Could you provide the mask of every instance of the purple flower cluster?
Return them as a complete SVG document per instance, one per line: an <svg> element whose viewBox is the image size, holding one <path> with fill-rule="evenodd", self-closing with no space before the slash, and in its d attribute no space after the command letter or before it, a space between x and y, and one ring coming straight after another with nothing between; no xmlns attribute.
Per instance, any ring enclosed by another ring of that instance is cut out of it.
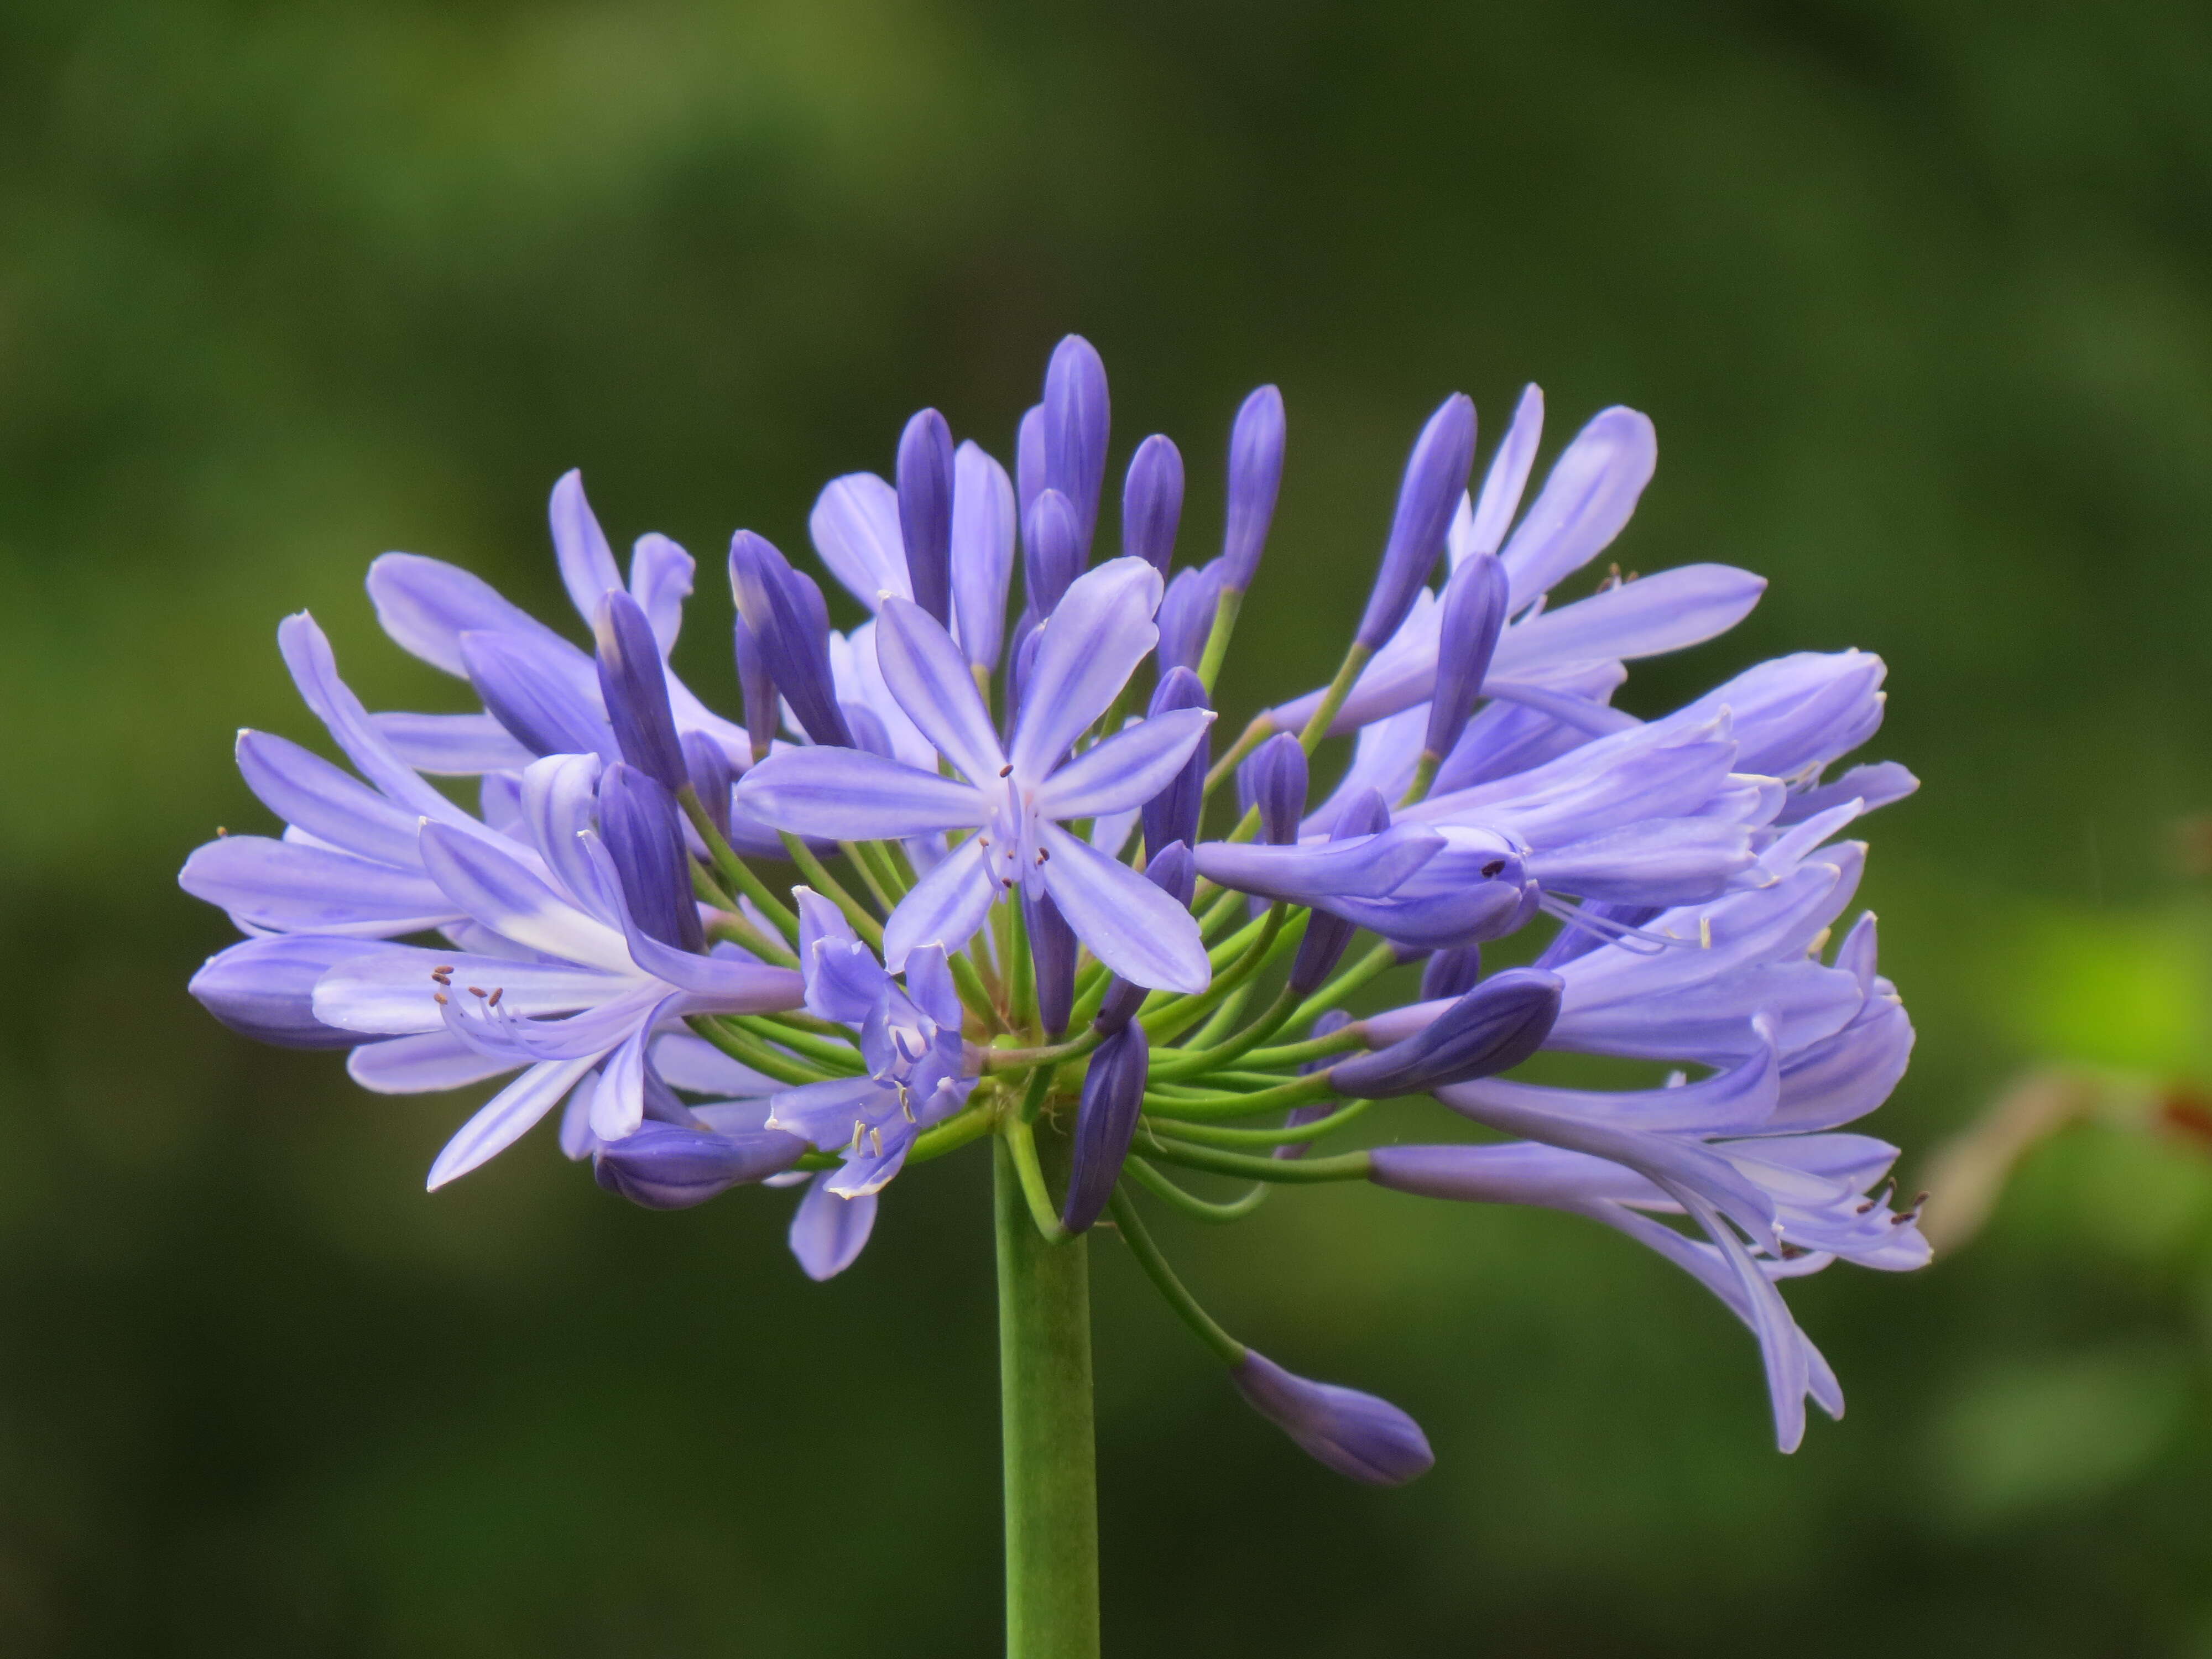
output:
<svg viewBox="0 0 2212 1659"><path fill-rule="evenodd" d="M1354 640L1330 685L1262 713L1217 757L1212 687L1273 527L1287 430L1279 392L1255 392L1233 419L1220 554L1178 568L1185 463L1165 435L1135 445L1121 487L1119 554L1098 548L1109 455L1109 383L1096 351L1071 336L1018 432L1012 473L927 410L899 438L892 481L862 472L831 482L809 520L817 553L864 616L839 633L821 586L759 534L738 531L730 550L738 718L715 714L669 669L695 564L665 536L639 538L625 579L573 472L552 492L552 540L587 647L539 623L453 565L394 553L371 566L369 595L397 643L469 685L472 713L369 714L304 613L278 629L286 665L349 769L279 736L242 732L238 764L283 834L222 836L191 854L180 879L247 936L206 963L191 990L221 1020L264 1042L348 1049L351 1075L376 1092L439 1092L507 1078L433 1162L432 1188L473 1170L560 1108L560 1146L611 1190L650 1208L685 1208L739 1186L803 1184L790 1245L817 1279L853 1263L896 1175L978 1139L1003 1138L1048 1239L1114 1223L1251 1403L1325 1464L1364 1481L1409 1480L1431 1462L1419 1426L1374 1396L1297 1377L1228 1337L1195 1307L1144 1232L1133 1198L1218 1221L1246 1212L1281 1185L1359 1179L1396 1193L1566 1210L1625 1232L1698 1279L1757 1336L1783 1448L1802 1437L1805 1398L1838 1414L1843 1396L1778 1287L1840 1258L1884 1270L1920 1266L1928 1249L1883 1183L1896 1149L1850 1131L1902 1075L1913 1030L1875 959L1872 916L1844 923L1866 851L1845 830L1917 786L1893 763L1831 771L1880 725L1883 665L1864 653L1804 653L1757 665L1681 709L1646 721L1613 706L1629 662L1710 641L1748 614L1764 582L1710 563L1565 589L1625 529L1656 459L1651 422L1626 408L1603 410L1569 442L1528 503L1544 404L1529 387L1479 481L1474 405L1449 398L1415 438ZM1379 1102L1425 1095L1485 1135L1309 1156ZM1596 1091L1505 1076L1547 1049L1642 1062L1650 1086ZM1419 962L1416 998L1354 1018L1391 970ZM1226 1176L1250 1190L1224 1199L1188 1184Z"/></svg>

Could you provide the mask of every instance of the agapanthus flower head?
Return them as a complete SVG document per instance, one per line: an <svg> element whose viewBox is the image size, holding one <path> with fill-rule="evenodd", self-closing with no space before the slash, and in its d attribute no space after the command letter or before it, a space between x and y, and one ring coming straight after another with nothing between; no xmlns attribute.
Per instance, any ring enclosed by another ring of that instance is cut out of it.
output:
<svg viewBox="0 0 2212 1659"><path fill-rule="evenodd" d="M1609 1225L1689 1271L1758 1337L1780 1444L1798 1443L1807 1399L1839 1412L1838 1383L1782 1303L1780 1282L1841 1261L1897 1271L1927 1259L1914 1211L1884 1187L1895 1149L1850 1130L1898 1082L1913 1036L1866 919L1845 921L1866 849L1839 837L1916 784L1891 763L1830 772L1880 726L1883 664L1864 652L1802 653L1748 667L1684 707L1644 720L1613 705L1631 663L1721 635L1758 601L1759 577L1713 564L1567 585L1623 534L1656 461L1651 422L1629 409L1601 410L1565 447L1527 507L1545 411L1528 387L1475 486L1476 411L1456 393L1433 412L1406 461L1371 593L1334 679L1220 741L1213 689L1275 520L1285 448L1282 397L1263 386L1234 415L1220 556L1182 568L1183 454L1162 434L1115 461L1103 362L1068 336L1017 428L1012 471L934 409L905 422L889 477L854 471L823 487L807 520L832 592L750 530L732 538L733 719L670 671L694 567L666 537L638 538L625 579L573 472L554 487L550 527L584 644L526 616L465 571L406 554L377 561L369 588L387 632L474 693L464 713L369 714L305 615L279 628L287 666L351 770L270 733L241 733L238 764L283 835L224 836L192 854L180 879L248 935L208 961L191 988L228 1025L270 1042L349 1048L348 1070L371 1091L427 1093L501 1081L434 1162L433 1187L477 1168L559 1107L561 1149L641 1206L686 1208L738 1188L802 1186L787 1238L803 1272L830 1279L860 1259L894 1177L977 1140L995 1139L1001 1249L1062 1249L1074 1233L1117 1234L1255 1407L1332 1469L1378 1485L1412 1479L1432 1456L1413 1419L1372 1395L1292 1376L1220 1329L1170 1269L1139 1208L1233 1221L1281 1186L1352 1179L1395 1194L1548 1206ZM1568 1090L1515 1074L1540 1048L1605 1055L1650 1073L1633 1087ZM1317 1150L1369 1111L1395 1120L1372 1148ZM1249 1183L1238 1198L1185 1187L1191 1172ZM428 778L476 778L472 811Z"/></svg>

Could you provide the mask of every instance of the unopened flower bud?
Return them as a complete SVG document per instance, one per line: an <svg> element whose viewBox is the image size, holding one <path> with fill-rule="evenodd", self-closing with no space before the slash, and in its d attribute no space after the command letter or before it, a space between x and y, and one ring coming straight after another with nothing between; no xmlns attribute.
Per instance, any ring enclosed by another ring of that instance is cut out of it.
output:
<svg viewBox="0 0 2212 1659"><path fill-rule="evenodd" d="M1284 459L1286 420L1280 390L1270 384L1256 389L1243 404L1233 424L1229 454L1226 521L1223 551L1224 586L1241 593L1249 587L1260 562L1276 506Z"/></svg>
<svg viewBox="0 0 2212 1659"><path fill-rule="evenodd" d="M1149 855L1145 877L1188 909L1194 892L1197 872L1190 848L1179 840ZM1136 1016L1148 994L1148 989L1117 975L1110 983L1094 1020L1095 1028L1107 1035L1117 1031Z"/></svg>
<svg viewBox="0 0 2212 1659"><path fill-rule="evenodd" d="M1039 495L1024 524L1024 573L1030 609L1040 618L1048 617L1082 568L1083 554L1079 540L1079 528L1073 503L1058 489L1048 488Z"/></svg>
<svg viewBox="0 0 2212 1659"><path fill-rule="evenodd" d="M924 409L911 418L902 433L896 457L896 488L900 529L914 600L941 624L950 627L951 620L951 547L954 484L954 450L950 429L943 416L934 409Z"/></svg>
<svg viewBox="0 0 2212 1659"><path fill-rule="evenodd" d="M1447 583L1441 603L1437 675L1424 746L1425 753L1439 759L1450 753L1459 742L1488 671L1506 619L1510 581L1497 556L1482 552L1466 558Z"/></svg>
<svg viewBox="0 0 2212 1659"><path fill-rule="evenodd" d="M1202 737L1176 777L1141 808L1147 856L1173 842L1195 843L1204 805L1204 784L1210 757L1210 743ZM1164 672L1151 700L1147 715L1154 717L1176 710L1209 707L1204 687L1194 672L1179 666Z"/></svg>
<svg viewBox="0 0 2212 1659"><path fill-rule="evenodd" d="M1420 988L1420 1000L1424 1002L1458 998L1472 988L1480 977L1481 955L1480 945L1471 945L1436 951L1424 964Z"/></svg>
<svg viewBox="0 0 2212 1659"><path fill-rule="evenodd" d="M1087 561L1096 524L1105 470L1110 419L1107 376L1098 352L1086 339L1071 333L1057 344L1047 368L1043 408L1046 486L1066 497L1074 511L1077 568Z"/></svg>
<svg viewBox="0 0 2212 1659"><path fill-rule="evenodd" d="M828 614L819 588L810 577L793 569L774 545L753 532L739 531L732 539L730 566L735 604L759 645L769 674L808 736L817 744L851 747L851 739L836 699L828 653Z"/></svg>
<svg viewBox="0 0 2212 1659"><path fill-rule="evenodd" d="M1200 664L1218 606L1223 583L1223 561L1217 560L1202 568L1185 568L1168 583L1156 620L1159 635L1155 656L1161 672L1178 666L1195 671Z"/></svg>
<svg viewBox="0 0 2212 1659"><path fill-rule="evenodd" d="M595 618L598 674L607 714L623 758L673 792L686 782L685 767L671 709L663 662L657 640L641 608L627 592L617 589L601 596Z"/></svg>
<svg viewBox="0 0 2212 1659"><path fill-rule="evenodd" d="M599 1186L650 1209L672 1210L695 1206L738 1185L753 1183L790 1167L807 1151L807 1143L799 1137L773 1130L726 1135L649 1121L628 1137L599 1145L594 1158L594 1174Z"/></svg>
<svg viewBox="0 0 2212 1659"><path fill-rule="evenodd" d="M1240 766L1237 775L1239 792L1248 810L1255 806L1259 810L1261 840L1271 845L1290 845L1297 842L1307 797L1309 776L1306 756L1297 737L1281 732L1262 743Z"/></svg>
<svg viewBox="0 0 2212 1659"><path fill-rule="evenodd" d="M633 917L642 932L665 944L694 953L704 951L705 939L690 883L690 860L676 803L654 777L618 762L605 769L599 785L599 830Z"/></svg>
<svg viewBox="0 0 2212 1659"><path fill-rule="evenodd" d="M277 1046L310 1049L352 1048L377 1039L324 1024L313 1012L313 994L317 980L337 963L384 948L380 941L309 934L251 938L210 957L190 981L187 990L222 1023L240 1034Z"/></svg>
<svg viewBox="0 0 2212 1659"><path fill-rule="evenodd" d="M1091 1056L1078 1112L1071 1170L1062 1215L1062 1225L1074 1234L1087 1231L1104 1211L1125 1164L1140 1110L1149 1062L1148 1040L1142 1023L1132 1019L1117 1032L1103 1041Z"/></svg>
<svg viewBox="0 0 2212 1659"><path fill-rule="evenodd" d="M1388 642L1404 621L1443 550L1451 519L1471 473L1475 442L1475 411L1470 398L1456 392L1436 411L1420 434L1408 460L1390 533L1366 610L1357 634L1357 642L1372 651Z"/></svg>
<svg viewBox="0 0 2212 1659"><path fill-rule="evenodd" d="M726 840L729 831L731 792L738 774L721 743L705 732L695 731L684 733L682 741L687 777L706 815Z"/></svg>
<svg viewBox="0 0 2212 1659"><path fill-rule="evenodd" d="M1184 468L1179 451L1170 439L1157 434L1140 444L1131 461L1125 483L1122 514L1122 550L1125 556L1143 558L1165 576L1170 565L1184 493Z"/></svg>
<svg viewBox="0 0 2212 1659"><path fill-rule="evenodd" d="M1055 1040L1066 1031L1073 1012L1077 943L1073 930L1049 895L1041 890L1033 894L1024 890L1023 909L1033 960L1036 998L1041 1027Z"/></svg>
<svg viewBox="0 0 2212 1659"><path fill-rule="evenodd" d="M1348 1478L1370 1485L1395 1486L1408 1482L1433 1467L1434 1455L1420 1426L1406 1413L1376 1396L1345 1387L1317 1382L1291 1373L1249 1348L1231 1370L1231 1379L1246 1401L1319 1462Z"/></svg>
<svg viewBox="0 0 2212 1659"><path fill-rule="evenodd" d="M1537 1051L1557 1018L1565 983L1557 975L1535 969L1507 969L1478 984L1415 1036L1375 1053L1362 1055L1332 1069L1334 1088L1348 1097L1378 1099L1418 1092L1505 1072Z"/></svg>

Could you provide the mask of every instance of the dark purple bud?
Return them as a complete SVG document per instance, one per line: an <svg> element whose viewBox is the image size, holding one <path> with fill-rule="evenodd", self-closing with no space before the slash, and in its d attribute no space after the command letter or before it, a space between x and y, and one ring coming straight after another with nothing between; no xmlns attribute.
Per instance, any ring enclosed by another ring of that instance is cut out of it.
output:
<svg viewBox="0 0 2212 1659"><path fill-rule="evenodd" d="M1025 410L1018 427L1016 460L1018 506L1020 521L1025 525L1036 498L1047 486L1044 413L1042 404Z"/></svg>
<svg viewBox="0 0 2212 1659"><path fill-rule="evenodd" d="M738 609L758 644L769 676L810 738L817 744L850 748L852 741L836 697L829 658L827 610L817 585L802 573L793 570L775 546L751 531L739 531L732 539L730 565L733 595Z"/></svg>
<svg viewBox="0 0 2212 1659"><path fill-rule="evenodd" d="M1470 945L1435 951L1424 965L1420 988L1420 1000L1426 1001L1459 998L1473 988L1480 977L1481 953L1480 945Z"/></svg>
<svg viewBox="0 0 2212 1659"><path fill-rule="evenodd" d="M649 775L671 792L681 788L687 779L683 754L672 717L659 642L641 607L625 592L616 589L601 596L595 617L598 674L607 714L623 759Z"/></svg>
<svg viewBox="0 0 2212 1659"><path fill-rule="evenodd" d="M1475 441L1475 412L1471 399L1456 392L1436 411L1418 439L1407 465L1390 534L1356 639L1370 650L1378 649L1397 632L1443 550L1448 529L1471 472Z"/></svg>
<svg viewBox="0 0 2212 1659"><path fill-rule="evenodd" d="M300 934L252 939L233 945L209 958L190 981L187 989L219 1022L244 1036L276 1046L313 1049L350 1048L381 1039L325 1024L312 1012L313 992L317 981L331 968L354 957L384 948L380 940Z"/></svg>
<svg viewBox="0 0 2212 1659"><path fill-rule="evenodd" d="M807 1143L799 1137L773 1130L726 1135L650 1122L621 1140L599 1145L594 1158L594 1174L599 1186L650 1209L673 1210L696 1206L736 1186L755 1182L789 1168L807 1151Z"/></svg>
<svg viewBox="0 0 2212 1659"><path fill-rule="evenodd" d="M1141 1108L1149 1062L1148 1038L1141 1023L1133 1019L1102 1042L1091 1056L1079 1107L1068 1186L1062 1212L1062 1224L1071 1234L1088 1231L1105 1208L1126 1161Z"/></svg>
<svg viewBox="0 0 2212 1659"><path fill-rule="evenodd" d="M1198 669L1212 629L1223 585L1224 563L1218 560L1205 567L1181 570L1168 584L1156 619L1159 636L1155 655L1161 672L1177 667Z"/></svg>
<svg viewBox="0 0 2212 1659"><path fill-rule="evenodd" d="M1173 842L1196 843L1204 801L1204 783L1210 760L1210 742L1202 736L1187 763L1170 783L1141 808L1147 856ZM1165 672L1150 702L1148 714L1152 717L1181 709L1210 707L1203 684L1191 669L1178 666Z"/></svg>
<svg viewBox="0 0 2212 1659"><path fill-rule="evenodd" d="M1438 647L1438 666L1425 742L1425 753L1438 759L1450 753L1460 740L1486 678L1506 618L1510 582L1498 556L1485 553L1470 556L1450 577L1443 593Z"/></svg>
<svg viewBox="0 0 2212 1659"><path fill-rule="evenodd" d="M1040 1024L1048 1036L1057 1040L1067 1029L1073 1005L1077 942L1072 928L1049 896L1041 890L1033 895L1024 889L1023 909L1033 961L1036 996Z"/></svg>
<svg viewBox="0 0 2212 1659"><path fill-rule="evenodd" d="M708 818L726 840L728 835L731 793L738 774L720 741L705 732L696 731L684 734L683 747L689 781Z"/></svg>
<svg viewBox="0 0 2212 1659"><path fill-rule="evenodd" d="M1188 845L1176 841L1149 855L1145 877L1188 909L1193 898L1197 877L1194 860ZM1096 1029L1108 1036L1117 1031L1136 1016L1149 994L1147 988L1117 976L1109 984L1093 1023Z"/></svg>
<svg viewBox="0 0 2212 1659"><path fill-rule="evenodd" d="M641 930L655 939L687 951L703 952L706 945L691 884L690 860L676 801L655 778L618 762L605 769L599 786L599 832L623 886L624 900Z"/></svg>
<svg viewBox="0 0 2212 1659"><path fill-rule="evenodd" d="M1305 807L1309 778L1306 756L1297 737L1283 732L1267 740L1240 766L1237 776L1239 793L1247 807L1259 808L1261 839L1271 845L1295 844Z"/></svg>
<svg viewBox="0 0 2212 1659"><path fill-rule="evenodd" d="M1253 392L1241 406L1232 428L1229 458L1226 521L1223 555L1225 586L1241 592L1248 588L1259 564L1277 502L1285 453L1285 422L1282 397L1277 386L1268 384Z"/></svg>
<svg viewBox="0 0 2212 1659"><path fill-rule="evenodd" d="M1087 561L1095 527L1104 477L1109 428L1109 407L1106 374L1097 351L1082 337L1070 334L1055 347L1046 374L1043 415L1046 484L1067 497L1076 514L1078 567Z"/></svg>
<svg viewBox="0 0 2212 1659"><path fill-rule="evenodd" d="M1512 969L1480 982L1417 1035L1376 1053L1362 1055L1333 1068L1332 1079L1337 1091L1349 1097L1379 1099L1418 1092L1505 1072L1534 1054L1548 1035L1559 1012L1565 982L1553 974L1533 969Z"/></svg>
<svg viewBox="0 0 2212 1659"><path fill-rule="evenodd" d="M614 733L605 715L571 680L550 670L538 652L499 633L471 631L459 635L460 656L472 686L487 710L511 736L536 755L597 753L611 759L619 752Z"/></svg>
<svg viewBox="0 0 2212 1659"><path fill-rule="evenodd" d="M746 730L754 759L763 758L769 753L780 721L780 705L775 681L757 638L741 614L733 620L734 653Z"/></svg>
<svg viewBox="0 0 2212 1659"><path fill-rule="evenodd" d="M1285 1115L1285 1127L1295 1127L1325 1118L1339 1109L1340 1103L1332 1098L1292 1108ZM1314 1021L1309 1037L1317 1039L1332 1036L1352 1022L1351 1015L1343 1009L1328 1010ZM1296 1159L1304 1157L1311 1143L1300 1142L1277 1146L1272 1155L1278 1159ZM1337 1061L1334 1055L1326 1055L1303 1063L1297 1069L1302 1076L1330 1068Z"/></svg>
<svg viewBox="0 0 2212 1659"><path fill-rule="evenodd" d="M1238 1390L1255 1409L1285 1431L1302 1449L1328 1468L1355 1480L1378 1486L1402 1485L1433 1467L1434 1455L1421 1428L1407 1413L1376 1396L1340 1386L1316 1382L1294 1375L1249 1348L1230 1373Z"/></svg>
<svg viewBox="0 0 2212 1659"><path fill-rule="evenodd" d="M1125 556L1144 558L1165 577L1170 565L1184 493L1184 468L1178 449L1168 437L1156 434L1144 441L1133 458L1126 477L1122 516L1122 550Z"/></svg>
<svg viewBox="0 0 2212 1659"><path fill-rule="evenodd" d="M1389 805L1380 791L1370 787L1357 793L1339 811L1329 836L1333 841L1381 833L1390 826L1391 817Z"/></svg>
<svg viewBox="0 0 2212 1659"><path fill-rule="evenodd" d="M1066 496L1056 489L1048 489L1039 495L1024 525L1024 573L1029 608L1040 617L1048 617L1075 578L1081 574L1083 557L1075 510Z"/></svg>
<svg viewBox="0 0 2212 1659"><path fill-rule="evenodd" d="M951 626L951 540L954 479L954 448L948 424L937 410L927 408L912 417L904 429L897 452L896 489L901 531L915 602L943 625Z"/></svg>

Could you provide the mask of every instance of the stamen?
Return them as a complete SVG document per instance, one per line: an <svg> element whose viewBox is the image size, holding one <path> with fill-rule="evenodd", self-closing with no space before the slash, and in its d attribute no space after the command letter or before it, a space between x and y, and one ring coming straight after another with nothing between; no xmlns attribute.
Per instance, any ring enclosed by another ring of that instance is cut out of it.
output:
<svg viewBox="0 0 2212 1659"><path fill-rule="evenodd" d="M874 1156L879 1158L883 1156L883 1149L880 1131L872 1128L868 1132Z"/></svg>
<svg viewBox="0 0 2212 1659"><path fill-rule="evenodd" d="M1584 910L1547 894L1539 900L1539 909L1565 925L1591 933L1606 944L1617 945L1637 954L1651 954L1668 946L1684 945L1687 942L1669 935L1654 933L1608 918L1586 914ZM1655 947L1652 952L1637 951L1626 942L1632 939Z"/></svg>
<svg viewBox="0 0 2212 1659"><path fill-rule="evenodd" d="M488 994L480 988L471 986L466 988L470 994L482 1000Z"/></svg>
<svg viewBox="0 0 2212 1659"><path fill-rule="evenodd" d="M1000 768L998 776L1003 779L1011 775L1013 770L1012 763L1009 763Z"/></svg>
<svg viewBox="0 0 2212 1659"><path fill-rule="evenodd" d="M446 994L442 992L434 993L434 1000L437 1005L445 1006L448 1004L449 1000Z"/></svg>
<svg viewBox="0 0 2212 1659"><path fill-rule="evenodd" d="M1699 920L1699 945L1701 949L1711 949L1712 935L1710 916L1701 914Z"/></svg>
<svg viewBox="0 0 2212 1659"><path fill-rule="evenodd" d="M497 1007L503 994L503 987L494 988L487 1001L487 1007Z"/></svg>

